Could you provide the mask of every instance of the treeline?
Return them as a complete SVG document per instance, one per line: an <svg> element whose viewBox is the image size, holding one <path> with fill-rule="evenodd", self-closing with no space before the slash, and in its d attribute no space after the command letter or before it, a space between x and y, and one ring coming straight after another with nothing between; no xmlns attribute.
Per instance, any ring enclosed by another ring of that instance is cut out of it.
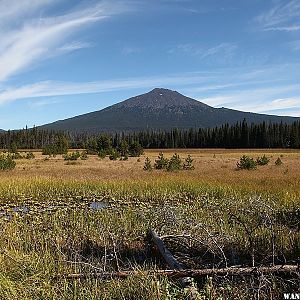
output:
<svg viewBox="0 0 300 300"><path fill-rule="evenodd" d="M245 120L234 125L226 124L220 127L212 128L205 128L185 130L180 130L176 129L169 131L146 131L130 133L121 133L107 134L99 133L99 135L84 133L59 132L39 130L37 128L14 131L8 131L0 134L0 148L5 149L10 148L12 144L16 144L19 149L30 149L43 148L54 143L58 140L63 138L67 140L70 148L78 149L99 148L98 142L104 139L108 139L110 144L114 148L122 148L122 144L125 140L130 146L138 142L144 149L151 148L153 149L158 148L300 148L300 122L295 122L291 124L280 123L278 124L265 123L257 124L248 124Z"/></svg>
<svg viewBox="0 0 300 300"><path fill-rule="evenodd" d="M249 124L245 121L230 125L226 124L219 127L206 129L205 128L185 130L178 130L176 129L169 132L141 132L133 135L141 144L145 148L300 148L300 122L296 122L292 124L268 124L264 122L260 124Z"/></svg>

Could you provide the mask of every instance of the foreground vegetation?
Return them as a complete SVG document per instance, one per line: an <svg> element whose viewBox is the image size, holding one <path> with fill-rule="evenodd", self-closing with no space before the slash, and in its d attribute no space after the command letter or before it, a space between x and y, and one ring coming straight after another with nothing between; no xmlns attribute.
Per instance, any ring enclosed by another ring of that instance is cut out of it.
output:
<svg viewBox="0 0 300 300"><path fill-rule="evenodd" d="M19 161L15 170L0 174L1 233L0 238L0 299L186 299L186 291L175 281L162 276L147 275L146 270L165 269L165 265L151 250L145 240L147 229L153 228L162 236L170 250L189 268L197 268L283 264L298 264L300 255L299 208L300 187L296 180L298 173L293 174L293 165L297 171L298 153L283 154L284 165L280 167L275 166L275 161L282 153L267 154L271 159L270 164L253 171L236 171L236 164L241 154L191 153L196 169L172 173L156 170L149 172L142 171L145 157L156 158L158 153L147 152L139 163L136 158L114 162L94 157L80 161L81 165L66 166L63 158L52 158L46 161L38 153L35 160ZM300 279L292 275L282 278L275 276L209 278L195 279L202 299L283 299L282 292L297 292ZM68 280L56 276L76 273L111 272L118 270L137 270L139 275L121 279L100 280L91 276L84 280ZM100 169L100 173L93 173L93 177L81 178L80 173L87 174L85 163L90 171L92 167ZM230 167L223 168L225 155L230 156ZM112 179L107 179L103 174L107 165ZM266 180L270 180L258 186L254 180ZM65 178L56 178L63 168ZM166 153L166 157L172 157L173 153ZM41 171L44 165L49 172ZM263 157L255 153L252 157ZM37 176L32 178L33 170ZM207 169L200 169L203 164ZM132 175L127 178L122 174ZM113 174L120 174L116 179ZM222 160L217 158L223 154ZM130 172L132 166L137 166ZM284 174L287 167L289 171Z"/></svg>

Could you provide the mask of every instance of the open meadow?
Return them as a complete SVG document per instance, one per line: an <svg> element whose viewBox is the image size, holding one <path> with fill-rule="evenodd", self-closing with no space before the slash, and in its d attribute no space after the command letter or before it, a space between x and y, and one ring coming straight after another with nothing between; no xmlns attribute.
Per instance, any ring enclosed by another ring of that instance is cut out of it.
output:
<svg viewBox="0 0 300 300"><path fill-rule="evenodd" d="M299 264L300 252L300 151L283 149L232 150L212 149L161 150L169 158L176 152L183 158L191 155L195 169L170 172L163 170L144 171L143 166L147 156L153 164L160 150L147 150L140 158L130 157L125 161L104 159L90 154L87 160L65 161L61 155L49 158L38 151L34 152L35 158L30 160L19 159L14 170L0 172L0 299L187 299L187 291L179 286L177 281L150 272L157 269L168 269L162 260L154 253L146 239L147 230L151 228L164 238L164 242L179 261L189 269L214 268L237 266L267 266L287 264L292 265ZM276 274L252 276L231 276L196 278L194 283L198 288L198 299L283 299L283 292L299 292L299 274L286 274L280 277ZM254 170L237 170L237 163L243 154L255 158L265 155L270 159L269 163ZM138 275L133 275L126 278L95 278L94 273L112 273L117 271L137 271ZM84 274L85 278L80 280L67 278L71 274ZM282 165L274 165L278 157L282 160Z"/></svg>

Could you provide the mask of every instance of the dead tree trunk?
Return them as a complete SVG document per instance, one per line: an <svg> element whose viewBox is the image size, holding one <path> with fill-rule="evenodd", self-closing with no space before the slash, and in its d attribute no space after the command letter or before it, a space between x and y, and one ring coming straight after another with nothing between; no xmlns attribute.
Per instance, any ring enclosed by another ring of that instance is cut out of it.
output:
<svg viewBox="0 0 300 300"><path fill-rule="evenodd" d="M156 232L151 229L149 229L148 234L151 240L156 246L159 252L167 264L170 269L176 270L180 272L183 271L183 273L185 268L175 259L175 258L172 254L167 248L162 240L156 233ZM200 299L199 293L198 292L196 288L193 284L193 280L191 276L182 276L184 277L180 277L180 285L188 290L188 299L193 300Z"/></svg>
<svg viewBox="0 0 300 300"><path fill-rule="evenodd" d="M144 271L127 271L113 272L111 273L107 272L85 273L70 274L62 275L64 274L59 274L54 277L56 279L62 278L69 279L75 279L98 278L104 279L111 278L126 278L130 276L139 276L143 275L152 276L166 276L170 278L200 277L207 276L227 276L256 276L264 274L279 274L277 275L295 274L296 276L300 276L300 266L296 265L279 265L281 266L263 267L255 267L237 268L233 267L216 269L196 269L174 270L166 270Z"/></svg>

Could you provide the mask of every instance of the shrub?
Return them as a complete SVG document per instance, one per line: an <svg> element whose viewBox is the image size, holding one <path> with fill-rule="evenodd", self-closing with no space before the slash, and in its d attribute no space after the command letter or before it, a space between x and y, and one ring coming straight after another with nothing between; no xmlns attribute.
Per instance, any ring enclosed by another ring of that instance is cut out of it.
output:
<svg viewBox="0 0 300 300"><path fill-rule="evenodd" d="M87 160L88 158L87 151L82 151L80 155L80 159L83 160Z"/></svg>
<svg viewBox="0 0 300 300"><path fill-rule="evenodd" d="M15 168L16 164L16 163L12 158L10 155L4 156L6 155L1 154L0 157L0 170L11 170Z"/></svg>
<svg viewBox="0 0 300 300"><path fill-rule="evenodd" d="M257 163L253 160L255 159L248 157L250 156L243 155L240 159L240 160L237 164L237 168L240 169L252 170L257 168Z"/></svg>
<svg viewBox="0 0 300 300"><path fill-rule="evenodd" d="M280 158L279 156L275 162L275 165L278 166L282 165L283 163L281 159Z"/></svg>
<svg viewBox="0 0 300 300"><path fill-rule="evenodd" d="M100 153L96 150L87 149L86 152L88 155L97 155Z"/></svg>
<svg viewBox="0 0 300 300"><path fill-rule="evenodd" d="M29 159L34 159L35 158L35 154L34 156L33 152L28 152L30 153L27 153L25 158L31 160Z"/></svg>
<svg viewBox="0 0 300 300"><path fill-rule="evenodd" d="M193 160L189 154L188 156L185 160L184 164L183 165L183 169L186 170L191 170L195 169L194 165L193 164Z"/></svg>
<svg viewBox="0 0 300 300"><path fill-rule="evenodd" d="M120 160L127 161L128 159L128 155L126 153L126 155L121 157Z"/></svg>
<svg viewBox="0 0 300 300"><path fill-rule="evenodd" d="M125 160L124 161L128 160L129 152L129 146L126 140L122 140L119 146L115 149L114 150L118 152L120 157L120 161L121 161Z"/></svg>
<svg viewBox="0 0 300 300"><path fill-rule="evenodd" d="M143 170L147 171L151 171L152 169L151 161L148 156L147 158L146 156L145 163L143 169Z"/></svg>
<svg viewBox="0 0 300 300"><path fill-rule="evenodd" d="M182 161L178 154L175 153L171 158L169 161L168 165L167 166L167 171L177 171L182 169Z"/></svg>
<svg viewBox="0 0 300 300"><path fill-rule="evenodd" d="M129 150L129 146L126 140L122 140L118 148L119 154L120 152L121 157L125 157L126 155L128 158Z"/></svg>
<svg viewBox="0 0 300 300"><path fill-rule="evenodd" d="M11 158L14 160L21 159L34 159L35 157L33 153L31 152L30 152L25 155L20 154L22 153L16 152L11 154Z"/></svg>
<svg viewBox="0 0 300 300"><path fill-rule="evenodd" d="M132 157L138 157L144 153L142 152L144 152L142 147L139 142L135 141L136 142L132 142L129 146L129 155Z"/></svg>
<svg viewBox="0 0 300 300"><path fill-rule="evenodd" d="M64 159L64 160L69 161L74 161L78 159L81 155L78 151L74 152L71 152L73 153L63 155Z"/></svg>
<svg viewBox="0 0 300 300"><path fill-rule="evenodd" d="M105 150L100 150L98 153L99 158L104 159L105 158L107 154Z"/></svg>
<svg viewBox="0 0 300 300"><path fill-rule="evenodd" d="M17 148L17 144L14 142L10 144L8 151L12 153L17 153L18 149Z"/></svg>
<svg viewBox="0 0 300 300"><path fill-rule="evenodd" d="M111 160L117 160L119 157L119 153L114 149L112 149L110 153L109 158Z"/></svg>
<svg viewBox="0 0 300 300"><path fill-rule="evenodd" d="M165 158L162 152L160 152L157 160L155 160L155 164L154 165L155 169L166 169L168 165L169 161L167 158Z"/></svg>
<svg viewBox="0 0 300 300"><path fill-rule="evenodd" d="M256 161L257 165L264 166L262 165L267 165L270 161L270 159L265 155L261 156L263 157L258 157Z"/></svg>
<svg viewBox="0 0 300 300"><path fill-rule="evenodd" d="M11 154L11 158L15 160L18 159L23 159L24 158L19 152L15 152Z"/></svg>
<svg viewBox="0 0 300 300"><path fill-rule="evenodd" d="M53 156L54 158L57 154L56 151L52 145L47 145L49 146L45 146L42 150L42 155L48 155L49 157Z"/></svg>

